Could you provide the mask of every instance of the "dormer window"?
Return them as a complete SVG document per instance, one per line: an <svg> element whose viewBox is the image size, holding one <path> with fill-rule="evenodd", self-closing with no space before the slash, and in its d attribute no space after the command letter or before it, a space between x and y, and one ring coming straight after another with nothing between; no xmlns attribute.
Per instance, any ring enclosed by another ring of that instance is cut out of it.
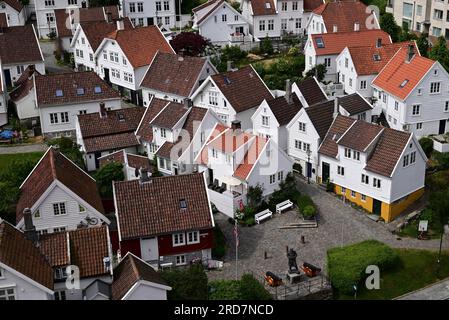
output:
<svg viewBox="0 0 449 320"><path fill-rule="evenodd" d="M57 89L55 93L56 97L62 97L63 95L63 91L61 89Z"/></svg>

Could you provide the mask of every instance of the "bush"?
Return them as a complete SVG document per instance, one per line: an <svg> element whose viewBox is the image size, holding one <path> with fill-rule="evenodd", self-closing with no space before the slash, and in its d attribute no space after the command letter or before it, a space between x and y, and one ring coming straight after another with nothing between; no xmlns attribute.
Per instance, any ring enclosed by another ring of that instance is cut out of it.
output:
<svg viewBox="0 0 449 320"><path fill-rule="evenodd" d="M168 292L168 300L203 300L207 299L208 292L207 283L207 276L202 266L196 264L184 269L177 268L172 270L165 270L161 272L161 278L173 289Z"/></svg>
<svg viewBox="0 0 449 320"><path fill-rule="evenodd" d="M119 162L113 161L108 163L101 168L96 172L94 177L97 183L99 191L101 196L105 198L113 198L113 182L123 181L125 178L123 170L123 164Z"/></svg>
<svg viewBox="0 0 449 320"><path fill-rule="evenodd" d="M260 49L263 54L265 54L272 55L274 51L273 48L271 41L268 37L267 37L263 39L260 44Z"/></svg>
<svg viewBox="0 0 449 320"><path fill-rule="evenodd" d="M329 179L326 183L326 191L329 192L333 192L335 191L335 187L334 183L332 183Z"/></svg>
<svg viewBox="0 0 449 320"><path fill-rule="evenodd" d="M400 262L398 255L395 251L385 244L374 240L368 240L359 243L340 248L331 248L327 253L328 272L332 285L337 293L348 294L353 293L353 286L361 284L366 277L366 267L370 265L375 265L379 267L381 271L391 269L398 266Z"/></svg>
<svg viewBox="0 0 449 320"><path fill-rule="evenodd" d="M298 207L302 213L304 213L303 212L307 206L311 206L314 207L314 205L313 201L310 197L306 195L302 195L297 199L297 203Z"/></svg>
<svg viewBox="0 0 449 320"><path fill-rule="evenodd" d="M224 257L226 250L226 242L225 237L221 229L217 226L213 229L214 235L214 246L212 249L212 256L217 259L221 259Z"/></svg>
<svg viewBox="0 0 449 320"><path fill-rule="evenodd" d="M67 51L63 51L63 60L66 65L67 63L67 65L71 63L71 53Z"/></svg>
<svg viewBox="0 0 449 320"><path fill-rule="evenodd" d="M433 139L432 139L428 137L422 137L419 141L420 144L424 152L428 158L431 156L433 149Z"/></svg>
<svg viewBox="0 0 449 320"><path fill-rule="evenodd" d="M442 153L438 152L434 152L434 156L438 163L440 168L444 170L449 169L449 152Z"/></svg>
<svg viewBox="0 0 449 320"><path fill-rule="evenodd" d="M307 205L302 211L303 216L305 219L312 218L316 215L316 209L315 207L311 205Z"/></svg>
<svg viewBox="0 0 449 320"><path fill-rule="evenodd" d="M442 170L444 171L439 171L430 175L426 177L426 183L429 187L429 189L433 191L444 190L448 188L449 188L449 170Z"/></svg>
<svg viewBox="0 0 449 320"><path fill-rule="evenodd" d="M255 219L254 217L250 217L246 219L244 220L246 221L244 221L246 225L246 226L251 227L249 226L254 226L256 224Z"/></svg>
<svg viewBox="0 0 449 320"><path fill-rule="evenodd" d="M271 294L267 291L261 283L255 279L253 275L249 274L244 274L240 280L219 280L210 282L209 286L210 288L209 293L210 291L209 299L212 300L271 300L272 298Z"/></svg>

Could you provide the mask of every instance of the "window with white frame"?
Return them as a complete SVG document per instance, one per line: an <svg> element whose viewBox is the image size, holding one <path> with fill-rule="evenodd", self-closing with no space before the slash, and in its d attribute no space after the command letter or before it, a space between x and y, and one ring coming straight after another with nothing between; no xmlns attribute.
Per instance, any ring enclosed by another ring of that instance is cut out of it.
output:
<svg viewBox="0 0 449 320"><path fill-rule="evenodd" d="M273 29L274 31L274 21L273 19L269 19L268 22L268 30L272 31Z"/></svg>
<svg viewBox="0 0 449 320"><path fill-rule="evenodd" d="M185 265L186 263L186 256L184 255L179 255L177 256L176 257L176 265Z"/></svg>
<svg viewBox="0 0 449 320"><path fill-rule="evenodd" d="M281 5L281 11L287 11L287 9L288 3L286 2L282 2Z"/></svg>
<svg viewBox="0 0 449 320"><path fill-rule="evenodd" d="M413 105L412 108L412 115L416 116L420 115L420 105Z"/></svg>
<svg viewBox="0 0 449 320"><path fill-rule="evenodd" d="M92 53L89 53L89 59L92 63L94 61L94 57Z"/></svg>
<svg viewBox="0 0 449 320"><path fill-rule="evenodd" d="M137 10L138 12L142 12L144 11L143 8L143 2L138 2L137 5Z"/></svg>
<svg viewBox="0 0 449 320"><path fill-rule="evenodd" d="M164 19L165 21L165 25L170 25L170 17L166 16Z"/></svg>
<svg viewBox="0 0 449 320"><path fill-rule="evenodd" d="M302 148L302 142L299 140L295 140L295 148L299 150L303 149Z"/></svg>
<svg viewBox="0 0 449 320"><path fill-rule="evenodd" d="M159 158L159 168L163 169L167 168L165 166L165 159L161 158Z"/></svg>
<svg viewBox="0 0 449 320"><path fill-rule="evenodd" d="M305 143L304 141L303 146L303 151L305 152L310 151L310 145L309 143Z"/></svg>
<svg viewBox="0 0 449 320"><path fill-rule="evenodd" d="M331 58L325 58L324 60L324 64L326 67L330 67L331 65Z"/></svg>
<svg viewBox="0 0 449 320"><path fill-rule="evenodd" d="M218 158L218 151L216 149L212 149L212 157L214 158Z"/></svg>
<svg viewBox="0 0 449 320"><path fill-rule="evenodd" d="M278 181L282 181L283 179L283 171L279 171L278 174Z"/></svg>
<svg viewBox="0 0 449 320"><path fill-rule="evenodd" d="M395 108L394 106L395 111L398 111L399 106L399 102L397 101L395 101Z"/></svg>
<svg viewBox="0 0 449 320"><path fill-rule="evenodd" d="M351 158L351 149L347 148L343 149L345 150L345 157L347 158Z"/></svg>
<svg viewBox="0 0 449 320"><path fill-rule="evenodd" d="M66 268L64 267L58 267L54 269L54 278L58 280L64 279L67 278Z"/></svg>
<svg viewBox="0 0 449 320"><path fill-rule="evenodd" d="M62 112L60 113L61 119L61 123L68 123L69 121L69 119L68 112Z"/></svg>
<svg viewBox="0 0 449 320"><path fill-rule="evenodd" d="M136 7L134 2L130 2L129 5L129 11L130 13L134 13L136 11Z"/></svg>
<svg viewBox="0 0 449 320"><path fill-rule="evenodd" d="M8 288L1 288L0 291L0 301L3 300L16 300L15 293L15 289L12 287Z"/></svg>
<svg viewBox="0 0 449 320"><path fill-rule="evenodd" d="M360 89L363 90L367 88L367 81L365 80L361 80L360 83Z"/></svg>
<svg viewBox="0 0 449 320"><path fill-rule="evenodd" d="M36 232L40 235L44 235L48 234L48 230L46 229L41 229L43 230L39 230Z"/></svg>
<svg viewBox="0 0 449 320"><path fill-rule="evenodd" d="M377 178L373 178L373 187L377 188L381 188L381 180Z"/></svg>
<svg viewBox="0 0 449 320"><path fill-rule="evenodd" d="M441 83L439 82L431 82L430 87L430 93L433 94L440 93L441 85Z"/></svg>
<svg viewBox="0 0 449 320"><path fill-rule="evenodd" d="M24 66L22 65L18 66L17 67L17 72L19 75L23 73L24 69Z"/></svg>
<svg viewBox="0 0 449 320"><path fill-rule="evenodd" d="M351 196L352 198L356 198L356 192L352 190L351 191Z"/></svg>
<svg viewBox="0 0 449 320"><path fill-rule="evenodd" d="M53 23L55 21L55 17L53 12L51 13L46 13L46 17L47 23Z"/></svg>
<svg viewBox="0 0 449 320"><path fill-rule="evenodd" d="M157 1L155 2L156 10L157 11L162 11L162 5L161 1Z"/></svg>
<svg viewBox="0 0 449 320"><path fill-rule="evenodd" d="M36 212L34 214L34 218L40 219L39 218L41 217L39 208L37 211L36 209Z"/></svg>
<svg viewBox="0 0 449 320"><path fill-rule="evenodd" d="M360 159L360 153L359 151L355 151L354 149L353 154L353 159L359 161Z"/></svg>
<svg viewBox="0 0 449 320"><path fill-rule="evenodd" d="M341 187L341 192L344 196L346 193L346 188L345 187Z"/></svg>
<svg viewBox="0 0 449 320"><path fill-rule="evenodd" d="M293 2L292 3L292 11L297 11L298 9L298 3L299 2L295 1Z"/></svg>
<svg viewBox="0 0 449 320"><path fill-rule="evenodd" d="M306 124L304 122L300 122L299 121L298 126L299 131L305 132L306 130Z"/></svg>
<svg viewBox="0 0 449 320"><path fill-rule="evenodd" d="M296 18L295 21L295 28L297 29L301 29L302 25L302 19L300 18Z"/></svg>
<svg viewBox="0 0 449 320"><path fill-rule="evenodd" d="M58 124L59 122L58 114L56 113L51 113L49 114L50 118L50 123L53 124Z"/></svg>
<svg viewBox="0 0 449 320"><path fill-rule="evenodd" d="M113 78L120 79L120 70L119 70L112 68L111 69L111 75Z"/></svg>
<svg viewBox="0 0 449 320"><path fill-rule="evenodd" d="M422 130L423 126L423 125L422 121L421 123L416 123L416 129L418 130Z"/></svg>
<svg viewBox="0 0 449 320"><path fill-rule="evenodd" d="M164 1L164 11L169 11L170 9L170 5L169 1Z"/></svg>
<svg viewBox="0 0 449 320"><path fill-rule="evenodd" d="M226 22L227 20L227 15L226 14L222 14L222 22Z"/></svg>
<svg viewBox="0 0 449 320"><path fill-rule="evenodd" d="M62 202L58 203L53 203L53 212L55 216L61 215L65 215L67 213L66 210L66 206L65 202Z"/></svg>
<svg viewBox="0 0 449 320"><path fill-rule="evenodd" d="M259 31L265 31L265 20L260 20L259 23Z"/></svg>
<svg viewBox="0 0 449 320"><path fill-rule="evenodd" d="M198 243L200 242L199 231L192 231L187 233L187 244L193 244Z"/></svg>
<svg viewBox="0 0 449 320"><path fill-rule="evenodd" d="M209 91L209 104L214 106L218 106L218 92L211 91L210 93Z"/></svg>
<svg viewBox="0 0 449 320"><path fill-rule="evenodd" d="M287 21L289 20L285 19L281 19L281 30L287 30Z"/></svg>
<svg viewBox="0 0 449 320"><path fill-rule="evenodd" d="M338 175L344 176L345 175L345 171L344 167L340 166L337 166L337 171Z"/></svg>
<svg viewBox="0 0 449 320"><path fill-rule="evenodd" d="M54 229L53 227L53 232L55 233L62 232L66 231L66 227L55 227Z"/></svg>
<svg viewBox="0 0 449 320"><path fill-rule="evenodd" d="M162 138L166 138L166 129L165 128L161 128L160 131L161 136Z"/></svg>
<svg viewBox="0 0 449 320"><path fill-rule="evenodd" d="M107 52L105 51L103 51L103 59L106 60L107 60Z"/></svg>
<svg viewBox="0 0 449 320"><path fill-rule="evenodd" d="M412 164L416 162L416 152L414 151L410 153L410 164Z"/></svg>
<svg viewBox="0 0 449 320"><path fill-rule="evenodd" d="M175 233L177 234L172 234L173 246L178 246L185 245L185 234L183 233Z"/></svg>
<svg viewBox="0 0 449 320"><path fill-rule="evenodd" d="M366 202L366 195L365 194L361 194L361 201Z"/></svg>
<svg viewBox="0 0 449 320"><path fill-rule="evenodd" d="M55 300L59 301L63 301L66 300L66 292L64 291L55 291L54 295L55 299Z"/></svg>
<svg viewBox="0 0 449 320"><path fill-rule="evenodd" d="M162 17L156 17L157 25L162 25Z"/></svg>
<svg viewBox="0 0 449 320"><path fill-rule="evenodd" d="M449 101L445 101L444 111L447 112L449 112Z"/></svg>
<svg viewBox="0 0 449 320"><path fill-rule="evenodd" d="M45 7L47 7L54 6L55 5L55 1L53 0L45 0Z"/></svg>
<svg viewBox="0 0 449 320"><path fill-rule="evenodd" d="M362 177L361 182L365 184L369 184L369 176L365 174L362 174L361 177Z"/></svg>
<svg viewBox="0 0 449 320"><path fill-rule="evenodd" d="M270 175L270 184L274 184L276 180L276 175L274 174L272 175Z"/></svg>
<svg viewBox="0 0 449 320"><path fill-rule="evenodd" d="M124 81L131 83L133 83L133 74L125 72L124 73L123 75Z"/></svg>
<svg viewBox="0 0 449 320"><path fill-rule="evenodd" d="M269 117L267 116L262 116L262 125L265 126L269 126Z"/></svg>

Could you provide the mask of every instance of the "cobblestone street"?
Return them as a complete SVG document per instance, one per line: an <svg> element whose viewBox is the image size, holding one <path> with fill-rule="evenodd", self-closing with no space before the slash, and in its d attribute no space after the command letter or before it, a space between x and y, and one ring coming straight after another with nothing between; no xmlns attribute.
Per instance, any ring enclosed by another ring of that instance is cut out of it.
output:
<svg viewBox="0 0 449 320"><path fill-rule="evenodd" d="M319 209L319 228L278 229L279 227L299 220L296 210L274 215L271 220L266 220L259 225L251 227L239 227L240 242L237 267L238 277L247 272L252 272L259 275L264 275L266 271L271 271L277 274L284 275L288 267L288 261L286 255L286 246L294 248L298 254L297 262L299 266L305 261L320 267L326 272L326 251L330 248L349 244L369 239L375 239L386 243L394 247L403 248L413 248L438 250L440 240L433 240L421 241L416 239L404 238L399 239L389 231L385 224L371 220L363 213L340 201L331 194L324 191L314 184L308 185L300 179L298 186L301 193L310 195ZM209 279L235 279L236 271L233 225L227 221L227 217L220 213L215 215L215 221L220 227L224 233L229 246L227 250L223 269L219 271L212 271L208 273ZM447 250L448 244L448 238L446 234L444 246ZM305 236L305 244L300 243L301 236ZM267 251L268 258L264 259L264 251Z"/></svg>

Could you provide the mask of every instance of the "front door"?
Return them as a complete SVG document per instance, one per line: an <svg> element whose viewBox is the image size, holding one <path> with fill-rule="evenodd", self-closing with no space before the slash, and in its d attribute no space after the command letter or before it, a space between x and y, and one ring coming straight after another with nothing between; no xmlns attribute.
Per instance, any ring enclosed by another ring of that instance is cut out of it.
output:
<svg viewBox="0 0 449 320"><path fill-rule="evenodd" d="M214 180L213 174L213 170L209 168L208 170L209 178L209 184L213 184L213 178Z"/></svg>
<svg viewBox="0 0 449 320"><path fill-rule="evenodd" d="M322 162L322 183L326 183L328 180L330 176L330 167L329 163Z"/></svg>
<svg viewBox="0 0 449 320"><path fill-rule="evenodd" d="M243 26L239 26L241 27L236 27L235 29L237 34L243 34L244 30Z"/></svg>
<svg viewBox="0 0 449 320"><path fill-rule="evenodd" d="M154 25L154 18L153 17L149 17L148 19L147 17L147 25L150 25L148 26L153 25Z"/></svg>
<svg viewBox="0 0 449 320"><path fill-rule="evenodd" d="M446 129L446 120L444 119L445 120L440 120L439 127L439 134L444 134Z"/></svg>
<svg viewBox="0 0 449 320"><path fill-rule="evenodd" d="M9 69L5 69L4 71L5 79L5 83L7 88L12 87L12 84L10 71Z"/></svg>
<svg viewBox="0 0 449 320"><path fill-rule="evenodd" d="M96 152L94 153L95 163L95 168L98 169L99 169L100 165L99 164L99 159L101 156L101 152Z"/></svg>
<svg viewBox="0 0 449 320"><path fill-rule="evenodd" d="M142 260L147 261L157 261L159 258L158 245L158 241L156 237L152 237L152 238L145 239L141 239L141 256Z"/></svg>
<svg viewBox="0 0 449 320"><path fill-rule="evenodd" d="M109 85L111 85L110 78L109 70L108 68L104 68L104 81Z"/></svg>
<svg viewBox="0 0 449 320"><path fill-rule="evenodd" d="M382 202L376 199L373 199L373 206L372 213L376 215L381 215L381 208Z"/></svg>

